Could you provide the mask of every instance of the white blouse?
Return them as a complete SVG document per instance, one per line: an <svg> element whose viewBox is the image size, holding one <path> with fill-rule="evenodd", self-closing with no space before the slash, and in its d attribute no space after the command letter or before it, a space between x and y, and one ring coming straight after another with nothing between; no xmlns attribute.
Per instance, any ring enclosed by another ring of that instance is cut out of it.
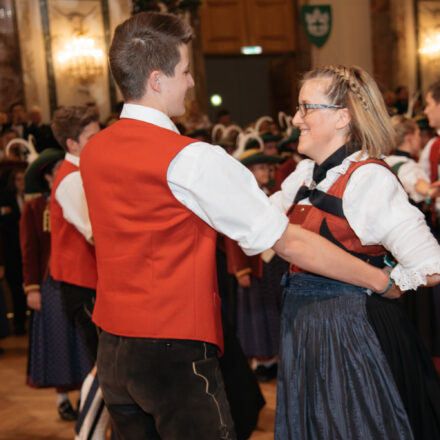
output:
<svg viewBox="0 0 440 440"><path fill-rule="evenodd" d="M396 155L390 155L383 160L391 167L399 163L404 162L398 169L397 175L409 197L417 203L426 199L427 197L417 192L415 188L417 181L421 179L430 182L430 180L424 169L419 164L409 157Z"/></svg>
<svg viewBox="0 0 440 440"><path fill-rule="evenodd" d="M383 166L376 164L367 164L357 169L349 179L342 201L344 214L349 224L363 245L382 245L391 252L398 262L391 274L397 285L403 290L415 289L420 285L426 283L426 275L440 273L440 247L427 226L423 214L408 202L408 196L394 175ZM284 213L289 209L298 190L305 183L308 187L312 180L314 162L307 159L300 162L295 170L283 183L280 191L271 196L271 202ZM368 157L357 152L349 156L339 165L329 170L325 178L317 185L317 189L327 192L336 180L345 173L351 163L366 159ZM302 199L299 204L310 205L309 199Z"/></svg>

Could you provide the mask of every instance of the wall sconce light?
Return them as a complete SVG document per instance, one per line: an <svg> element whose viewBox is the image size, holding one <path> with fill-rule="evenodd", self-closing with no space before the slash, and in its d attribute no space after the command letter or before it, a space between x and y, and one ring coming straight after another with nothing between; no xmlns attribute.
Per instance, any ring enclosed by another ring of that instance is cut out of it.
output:
<svg viewBox="0 0 440 440"><path fill-rule="evenodd" d="M63 49L58 52L57 59L62 70L63 70L73 77L76 81L83 85L93 83L103 72L103 64L104 54L102 49L95 47L95 39L82 36L80 37L75 37L65 45Z"/></svg>
<svg viewBox="0 0 440 440"><path fill-rule="evenodd" d="M440 55L440 32L436 31L438 32L433 32L425 37L424 41L420 49L419 48L419 53L427 57L432 58L438 58Z"/></svg>

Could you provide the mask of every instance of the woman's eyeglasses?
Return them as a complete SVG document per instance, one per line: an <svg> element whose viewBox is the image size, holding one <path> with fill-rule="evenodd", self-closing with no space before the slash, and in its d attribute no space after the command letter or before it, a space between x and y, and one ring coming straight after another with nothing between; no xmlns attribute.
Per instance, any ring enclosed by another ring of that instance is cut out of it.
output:
<svg viewBox="0 0 440 440"><path fill-rule="evenodd" d="M298 104L296 108L297 112L299 112L300 116L303 118L305 117L310 109L339 109L344 108L344 107L340 105L322 104L315 104L301 103L303 104Z"/></svg>

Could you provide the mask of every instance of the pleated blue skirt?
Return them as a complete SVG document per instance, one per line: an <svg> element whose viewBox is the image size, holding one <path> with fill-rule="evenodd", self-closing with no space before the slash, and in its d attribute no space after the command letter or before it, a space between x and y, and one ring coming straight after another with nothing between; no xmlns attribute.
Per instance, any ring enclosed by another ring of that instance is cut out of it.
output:
<svg viewBox="0 0 440 440"><path fill-rule="evenodd" d="M285 288L282 307L280 361L278 373L277 406L275 429L275 439L280 440L330 440L365 439L384 440L394 439L405 440L414 439L406 411L387 361L374 330L368 320L366 306L366 294L364 289L340 282L308 274L285 275L283 282Z"/></svg>
<svg viewBox="0 0 440 440"><path fill-rule="evenodd" d="M29 376L28 381L29 385L37 387L66 387L74 385L80 385L93 366L93 361L88 353L80 333L73 323L69 320L62 307L59 283L49 276L41 286L41 311L35 311L33 315L30 340L28 372Z"/></svg>
<svg viewBox="0 0 440 440"><path fill-rule="evenodd" d="M252 278L250 289L238 286L237 291L237 335L244 352L247 357L272 357L279 354L279 344L282 289L279 281L284 273L288 268L288 263L275 255L272 260L268 263L263 262L263 275L261 279Z"/></svg>

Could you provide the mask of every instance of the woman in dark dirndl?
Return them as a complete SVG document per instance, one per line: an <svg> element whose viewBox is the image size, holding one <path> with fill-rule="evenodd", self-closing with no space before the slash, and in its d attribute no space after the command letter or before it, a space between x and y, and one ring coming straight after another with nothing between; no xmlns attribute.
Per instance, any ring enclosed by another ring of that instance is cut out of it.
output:
<svg viewBox="0 0 440 440"><path fill-rule="evenodd" d="M253 365L255 373L259 381L267 382L276 377L279 346L281 300L282 288L280 284L281 275L288 269L288 263L279 257L271 250L259 255L251 256L246 256L236 242L226 237L226 252L229 272L235 275L238 283L237 294L237 335L247 357L253 359ZM266 191L270 178L270 166L280 162L281 158L278 156L265 154L259 149L247 149L239 159L253 174L262 191Z"/></svg>
<svg viewBox="0 0 440 440"><path fill-rule="evenodd" d="M440 382L432 364L405 312L397 300L398 292L393 283L403 290L415 289L420 285L438 283L440 270L440 247L427 226L422 213L408 202L407 195L394 174L381 158L393 148L394 133L381 95L373 79L363 70L357 67L328 66L306 73L301 85L298 109L292 122L301 129L298 151L311 159L299 163L295 171L283 182L281 191L272 196L272 201L288 213L290 221L322 235L353 254L378 267L392 266L391 253L398 264L392 269L389 287L379 294L372 294L363 288L304 272L293 265L282 281L285 287L282 311L280 365L278 373L277 407L275 437L280 440L295 439L440 439Z"/></svg>
<svg viewBox="0 0 440 440"><path fill-rule="evenodd" d="M40 155L28 168L25 175L26 185L26 193L37 194L25 203L20 222L20 238L23 262L24 289L27 297L27 304L33 311L30 336L27 384L34 388L55 387L58 411L61 418L68 421L75 420L77 415L68 398L68 391L78 390L93 365L93 361L89 356L79 331L69 319L62 308L59 284L49 275L50 245L49 190L64 155L62 151L55 149L46 149Z"/></svg>

